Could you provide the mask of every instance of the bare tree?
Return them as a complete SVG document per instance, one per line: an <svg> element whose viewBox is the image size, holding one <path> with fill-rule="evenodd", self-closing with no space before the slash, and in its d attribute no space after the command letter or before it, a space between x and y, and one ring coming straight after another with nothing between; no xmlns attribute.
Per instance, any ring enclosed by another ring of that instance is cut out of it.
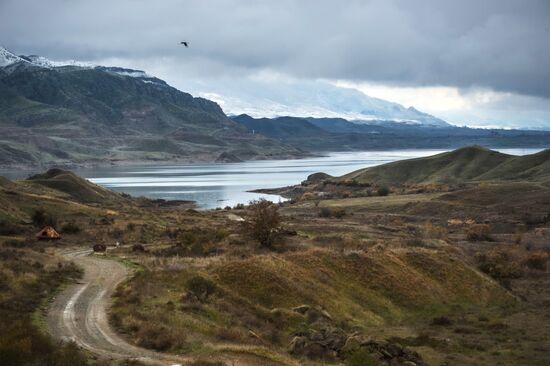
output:
<svg viewBox="0 0 550 366"><path fill-rule="evenodd" d="M245 223L245 226L250 236L256 240L258 240L261 245L267 247L271 247L276 230L279 228L281 220L278 210L278 206L264 199L259 199L261 200L252 201L249 207L250 213L248 219Z"/></svg>

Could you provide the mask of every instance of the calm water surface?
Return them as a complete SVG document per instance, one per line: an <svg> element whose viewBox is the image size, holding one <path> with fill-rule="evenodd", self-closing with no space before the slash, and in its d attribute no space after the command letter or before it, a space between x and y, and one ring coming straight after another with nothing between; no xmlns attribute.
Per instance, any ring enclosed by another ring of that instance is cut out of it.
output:
<svg viewBox="0 0 550 366"><path fill-rule="evenodd" d="M144 196L154 198L189 200L196 201L200 208L211 208L233 206L238 203L247 203L252 200L262 197L276 202L284 199L276 195L256 194L247 191L263 188L272 188L298 184L310 174L317 172L323 172L337 176L362 168L399 160L432 155L447 150L395 150L393 151L341 152L331 153L323 157L294 160L275 160L253 161L238 163L220 163L177 165L118 166L75 170L77 174L86 178L93 182L119 192L125 192L135 196ZM532 154L542 149L500 149L499 151L516 155ZM22 176L21 172L3 172L8 176Z"/></svg>
<svg viewBox="0 0 550 366"><path fill-rule="evenodd" d="M247 191L263 188L272 188L298 184L310 174L321 171L335 176L339 176L358 169L404 159L433 155L446 150L400 150L402 151L349 152L331 153L326 156L306 159L254 161L238 163L221 163L178 165L115 167L76 170L76 173L96 183L114 190L128 193L135 196L145 196L155 198L190 200L196 201L200 208L211 208L233 206L238 203L247 203L251 200L262 197L276 202L284 199L279 196L253 193ZM540 151L540 149L501 149L500 151L516 155L528 154Z"/></svg>

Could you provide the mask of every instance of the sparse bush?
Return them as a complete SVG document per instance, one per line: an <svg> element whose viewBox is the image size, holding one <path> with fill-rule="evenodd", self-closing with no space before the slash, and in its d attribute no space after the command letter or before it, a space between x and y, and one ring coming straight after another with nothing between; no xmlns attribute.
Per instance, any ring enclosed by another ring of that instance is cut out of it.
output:
<svg viewBox="0 0 550 366"><path fill-rule="evenodd" d="M466 233L467 240L472 241L487 241L491 240L490 233L491 230L489 225L485 224L472 224L468 229Z"/></svg>
<svg viewBox="0 0 550 366"><path fill-rule="evenodd" d="M120 239L124 236L124 232L122 229L118 228L114 228L110 231L109 232L109 236L115 239Z"/></svg>
<svg viewBox="0 0 550 366"><path fill-rule="evenodd" d="M360 348L354 352L346 358L345 363L346 366L378 366L382 364L377 358L370 354L365 348Z"/></svg>
<svg viewBox="0 0 550 366"><path fill-rule="evenodd" d="M426 237L436 239L446 240L448 235L448 232L446 228L439 226L433 224L428 222L424 226L423 230Z"/></svg>
<svg viewBox="0 0 550 366"><path fill-rule="evenodd" d="M199 300L203 302L207 300L209 296L215 292L216 288L216 284L210 280L206 278L198 275L192 277L187 280L187 289L196 296Z"/></svg>
<svg viewBox="0 0 550 366"><path fill-rule="evenodd" d="M323 207L319 212L319 217L325 218L329 218L330 217L332 213L330 208L326 207Z"/></svg>
<svg viewBox="0 0 550 366"><path fill-rule="evenodd" d="M547 268L547 264L550 259L550 255L544 251L540 250L531 253L523 260L523 264L529 268L537 270L545 271Z"/></svg>
<svg viewBox="0 0 550 366"><path fill-rule="evenodd" d="M389 188L385 186L382 186L378 188L377 191L378 196L388 196L390 192L390 190Z"/></svg>
<svg viewBox="0 0 550 366"><path fill-rule="evenodd" d="M436 317L432 319L431 325L438 326L448 326L452 325L452 320L445 316L440 316L442 317Z"/></svg>
<svg viewBox="0 0 550 366"><path fill-rule="evenodd" d="M314 193L310 192L306 192L301 196L301 200L305 201L306 200L312 200L316 198L316 195Z"/></svg>
<svg viewBox="0 0 550 366"><path fill-rule="evenodd" d="M174 345L173 340L166 328L143 323L140 328L137 335L138 339L137 342L139 346L146 348L153 349L159 351L165 351L169 349Z"/></svg>
<svg viewBox="0 0 550 366"><path fill-rule="evenodd" d="M221 341L230 342L241 342L243 338L243 334L240 330L236 328L232 328L222 327L223 328L218 328L215 333L216 338Z"/></svg>
<svg viewBox="0 0 550 366"><path fill-rule="evenodd" d="M271 246L276 232L280 225L281 219L278 210L278 206L264 199L259 199L261 200L251 202L250 207L250 214L247 221L244 224L247 231L251 237L258 241L262 246L269 247Z"/></svg>
<svg viewBox="0 0 550 366"><path fill-rule="evenodd" d="M133 232L135 229L136 225L134 223L130 222L126 224L126 230L129 232Z"/></svg>
<svg viewBox="0 0 550 366"><path fill-rule="evenodd" d="M63 233L70 234L76 234L80 232L81 230L80 226L73 221L71 221L62 225L61 230Z"/></svg>
<svg viewBox="0 0 550 366"><path fill-rule="evenodd" d="M477 256L478 266L481 271L487 274L507 287L508 287L511 279L520 278L523 274L523 272L516 255L511 251L503 249L493 250L487 253L478 254Z"/></svg>
<svg viewBox="0 0 550 366"><path fill-rule="evenodd" d="M340 218L344 217L346 213L345 209L339 207L335 208L323 207L319 212L319 217L326 218L332 217L336 218Z"/></svg>
<svg viewBox="0 0 550 366"><path fill-rule="evenodd" d="M47 225L50 226L55 227L57 224L57 219L52 215L48 214L42 209L38 209L33 212L33 213L31 217L32 223L37 227L42 227Z"/></svg>
<svg viewBox="0 0 550 366"><path fill-rule="evenodd" d="M346 212L343 208L334 208L332 211L332 216L336 218L341 218L345 216Z"/></svg>

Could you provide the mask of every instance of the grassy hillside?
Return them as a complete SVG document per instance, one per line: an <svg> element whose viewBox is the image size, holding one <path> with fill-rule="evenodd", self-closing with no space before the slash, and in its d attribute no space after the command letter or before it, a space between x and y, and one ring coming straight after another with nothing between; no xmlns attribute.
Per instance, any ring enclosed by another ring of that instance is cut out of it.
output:
<svg viewBox="0 0 550 366"><path fill-rule="evenodd" d="M439 183L444 184L488 180L544 180L550 177L550 150L546 150L537 154L517 157L501 153L477 146L471 146L462 148L449 152L428 157L399 161L369 168L358 170L338 178L340 180L350 180L360 183L370 183L380 185L395 185Z"/></svg>
<svg viewBox="0 0 550 366"><path fill-rule="evenodd" d="M120 202L124 198L119 194L92 183L83 178L79 177L71 172L58 169L50 169L45 173L32 176L27 179L29 183L42 185L61 192L65 193L77 201L86 203L93 202L99 203L101 202L110 204Z"/></svg>

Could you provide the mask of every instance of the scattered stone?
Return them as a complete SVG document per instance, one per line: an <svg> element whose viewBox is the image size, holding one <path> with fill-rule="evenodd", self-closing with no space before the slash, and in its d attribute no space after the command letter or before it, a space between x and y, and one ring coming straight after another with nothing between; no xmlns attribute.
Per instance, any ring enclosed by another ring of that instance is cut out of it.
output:
<svg viewBox="0 0 550 366"><path fill-rule="evenodd" d="M295 312L304 315L309 311L311 307L308 305L301 305L291 309Z"/></svg>

